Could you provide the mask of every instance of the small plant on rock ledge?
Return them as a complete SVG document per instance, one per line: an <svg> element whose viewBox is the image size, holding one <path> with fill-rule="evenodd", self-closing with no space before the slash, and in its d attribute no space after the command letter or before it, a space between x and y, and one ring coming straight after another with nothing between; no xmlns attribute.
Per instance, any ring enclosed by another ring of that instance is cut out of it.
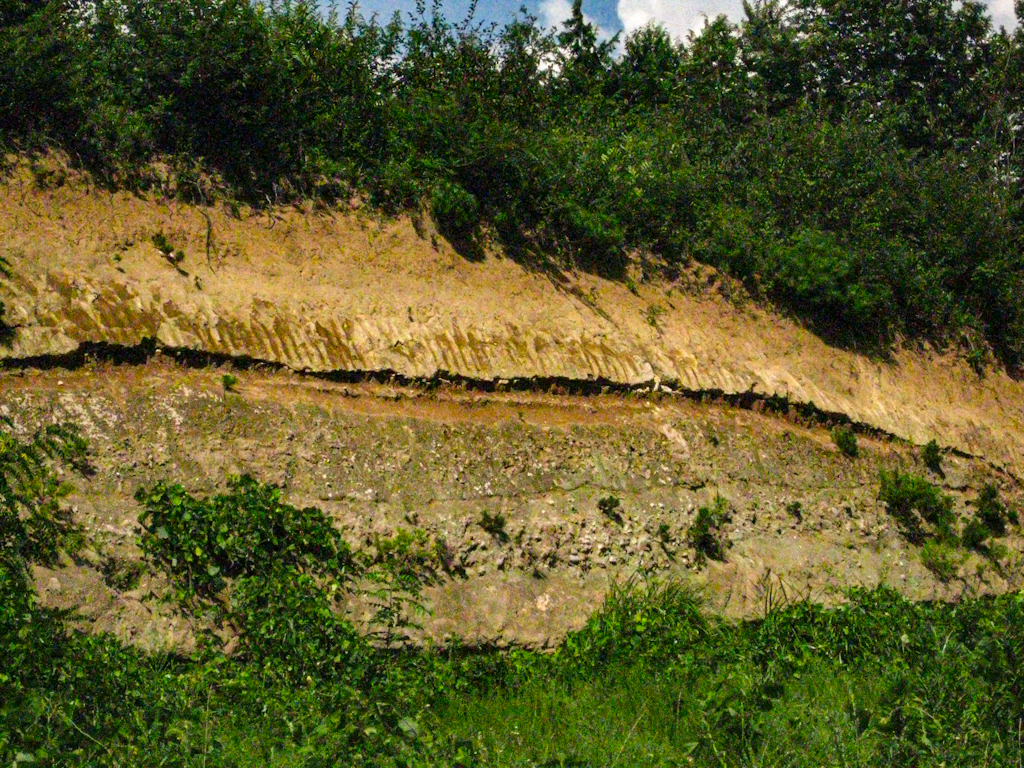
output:
<svg viewBox="0 0 1024 768"><path fill-rule="evenodd" d="M962 559L954 546L943 541L932 539L926 542L921 551L922 562L941 582L947 582L957 576Z"/></svg>
<svg viewBox="0 0 1024 768"><path fill-rule="evenodd" d="M985 553L988 549L984 542L992 535L987 527L981 521L976 518L972 518L965 526L961 534L961 541L964 547L980 552Z"/></svg>
<svg viewBox="0 0 1024 768"><path fill-rule="evenodd" d="M899 523L903 536L913 543L922 544L927 537L921 522L930 524L936 537L945 541L952 541L957 538L953 525L955 518L952 497L945 494L922 477L909 473L902 473L898 469L891 472L881 471L879 498L887 506L889 513Z"/></svg>
<svg viewBox="0 0 1024 768"><path fill-rule="evenodd" d="M170 264L176 269L184 274L179 265L185 258L185 254L183 250L174 248L163 232L158 232L151 237L151 242Z"/></svg>
<svg viewBox="0 0 1024 768"><path fill-rule="evenodd" d="M121 557L112 556L106 558L102 561L101 568L105 584L116 591L123 592L135 589L146 569L143 562L127 560Z"/></svg>
<svg viewBox="0 0 1024 768"><path fill-rule="evenodd" d="M803 512L802 503L799 501L794 501L786 505L786 511L798 524L803 522Z"/></svg>
<svg viewBox="0 0 1024 768"><path fill-rule="evenodd" d="M598 501L598 509L603 515L617 524L621 524L623 521L620 511L621 507L621 503L619 499L613 495L602 498Z"/></svg>
<svg viewBox="0 0 1024 768"><path fill-rule="evenodd" d="M929 470L937 474L941 474L941 453L938 444L933 438L921 449L921 460Z"/></svg>
<svg viewBox="0 0 1024 768"><path fill-rule="evenodd" d="M724 527L731 519L730 507L726 499L718 495L711 507L700 507L695 521L688 532L687 541L696 551L698 564L702 564L708 559L724 562L725 558L725 551L727 544Z"/></svg>
<svg viewBox="0 0 1024 768"><path fill-rule="evenodd" d="M0 256L0 278L11 278L10 264L4 257ZM4 304L0 301L0 336L7 335L3 333L7 326L5 325L4 318L6 309Z"/></svg>
<svg viewBox="0 0 1024 768"><path fill-rule="evenodd" d="M1007 522L1012 522L1009 511L999 497L998 489L993 483L988 483L983 488L979 495L977 503L977 517L994 536L1003 536L1006 532Z"/></svg>
<svg viewBox="0 0 1024 768"><path fill-rule="evenodd" d="M669 525L662 521L658 526L656 534L658 539L662 544L666 544L670 541L671 535L671 530Z"/></svg>
<svg viewBox="0 0 1024 768"><path fill-rule="evenodd" d="M481 518L479 524L482 529L503 543L508 540L508 535L506 529L507 520L500 511L492 515L485 509L481 514Z"/></svg>
<svg viewBox="0 0 1024 768"><path fill-rule="evenodd" d="M834 442L841 453L850 458L856 458L859 454L859 450L855 433L849 426L841 426L833 429L831 434Z"/></svg>

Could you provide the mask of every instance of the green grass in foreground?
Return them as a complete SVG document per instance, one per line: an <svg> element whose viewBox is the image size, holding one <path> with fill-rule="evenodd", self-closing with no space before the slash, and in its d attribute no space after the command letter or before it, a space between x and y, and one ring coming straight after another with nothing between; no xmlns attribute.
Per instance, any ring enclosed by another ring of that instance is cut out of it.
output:
<svg viewBox="0 0 1024 768"><path fill-rule="evenodd" d="M296 681L275 659L229 658L211 650L190 658L142 654L111 639L70 633L55 614L11 605L9 583L4 585L0 648L0 756L5 765L358 766L426 766L929 765L1018 765L1024 614L1019 596L966 602L958 606L913 604L885 589L852 593L849 605L829 611L805 602L774 611L763 620L734 624L701 615L697 597L685 587L635 584L611 595L600 613L552 654L448 649L385 651L362 644L344 668Z"/></svg>
<svg viewBox="0 0 1024 768"><path fill-rule="evenodd" d="M51 469L55 462L84 470L86 444L72 427L51 427L26 440L0 421L0 766L390 766L407 768L433 766L1020 766L1024 688L1024 595L1011 595L950 605L910 603L889 589L851 591L847 604L830 610L807 602L773 607L762 620L732 623L705 614L699 595L684 584L636 581L611 592L600 610L553 653L448 647L413 648L407 641L423 586L437 557L421 534L402 532L364 552L352 552L320 511L285 505L278 489L243 477L231 481L226 492L205 500L163 483L136 495L143 506L141 545L150 565L166 573L179 608L237 637L237 653L227 657L211 633L191 657L143 653L108 636L88 636L71 628L68 615L38 607L27 565L52 559L80 535L58 501L69 491ZM376 608L371 637L360 635L333 603L359 581ZM1004 513L987 500L988 517Z"/></svg>

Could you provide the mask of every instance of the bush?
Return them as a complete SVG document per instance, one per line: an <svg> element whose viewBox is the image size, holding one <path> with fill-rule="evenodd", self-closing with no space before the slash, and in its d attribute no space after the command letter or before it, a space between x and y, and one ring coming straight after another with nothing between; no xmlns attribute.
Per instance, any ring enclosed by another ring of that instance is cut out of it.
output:
<svg viewBox="0 0 1024 768"><path fill-rule="evenodd" d="M1006 532L1007 523L1009 518L1007 508L1000 499L998 489L994 484L988 483L983 488L979 495L977 503L977 513L978 519L993 536L1003 536Z"/></svg>
<svg viewBox="0 0 1024 768"><path fill-rule="evenodd" d="M894 470L890 472L883 470L881 476L879 499L886 504L889 512L899 523L905 536L914 543L923 543L925 535L921 525L921 520L931 525L939 539L946 541L955 541L953 499L919 476Z"/></svg>
<svg viewBox="0 0 1024 768"><path fill-rule="evenodd" d="M850 458L856 458L859 454L859 452L856 435L850 427L846 426L840 426L833 429L831 434L833 441L842 454Z"/></svg>
<svg viewBox="0 0 1024 768"><path fill-rule="evenodd" d="M767 254L765 272L772 277L769 283L772 294L784 304L797 309L801 315L809 319L813 328L828 338L844 341L851 339L874 340L888 335L893 318L891 312L891 295L870 271L867 259L852 246L842 243L834 234L802 228L795 232L785 241L774 244Z"/></svg>
<svg viewBox="0 0 1024 768"><path fill-rule="evenodd" d="M39 431L26 440L17 436L9 419L0 416L0 558L12 569L27 569L28 564L35 562L52 565L62 549L76 549L81 543L81 531L62 502L74 488L56 474L53 466L62 464L83 472L87 471L86 456L87 444L75 427L68 425L53 425Z"/></svg>
<svg viewBox="0 0 1024 768"><path fill-rule="evenodd" d="M600 608L581 630L569 634L557 652L555 664L575 675L586 677L612 665L652 665L657 669L682 657L691 650L693 644L708 635L710 626L703 613L704 600L693 588L678 582L642 582L632 579L623 585L613 585Z"/></svg>
<svg viewBox="0 0 1024 768"><path fill-rule="evenodd" d="M371 585L365 591L375 612L370 619L372 633L382 644L384 648L390 648L394 642L406 642L410 639L409 630L421 628L416 618L430 613L422 597L422 588L437 579L438 570L444 567L437 543L430 544L423 530L408 531L400 528L393 537L375 537L373 555L362 553L360 558L366 579ZM505 541L504 518L499 512L492 520L500 538Z"/></svg>
<svg viewBox="0 0 1024 768"><path fill-rule="evenodd" d="M615 278L622 276L626 264L625 251L625 230L616 215L571 203L562 210L559 223L563 233L573 247L578 264L586 269L595 271L603 276Z"/></svg>
<svg viewBox="0 0 1024 768"><path fill-rule="evenodd" d="M434 186L430 200L431 210L440 232L457 247L469 239L480 222L480 207L476 197L458 184L444 179Z"/></svg>
<svg viewBox="0 0 1024 768"><path fill-rule="evenodd" d="M282 502L280 489L275 486L261 484L249 475L229 479L228 492L205 500L192 497L182 486L159 483L150 490L140 488L134 497L146 508L138 519L144 530L140 543L145 556L168 573L184 598L196 596L209 600L225 586L225 578L258 577L286 566L318 577L346 581L355 568L349 547L324 514L316 508L298 509Z"/></svg>
<svg viewBox="0 0 1024 768"><path fill-rule="evenodd" d="M698 563L703 563L706 558L718 561L725 561L726 536L724 527L731 519L730 507L726 499L717 495L713 506L699 508L697 517L688 532L687 541L696 550Z"/></svg>
<svg viewBox="0 0 1024 768"><path fill-rule="evenodd" d="M938 444L933 438L921 449L921 459L927 468L936 473L941 475L941 453Z"/></svg>
<svg viewBox="0 0 1024 768"><path fill-rule="evenodd" d="M309 575L288 566L237 579L231 591L229 614L239 634L239 651L244 659L259 666L264 675L275 675L301 685L309 678L317 680L346 679L359 672L354 668L366 651L366 646L351 624L335 615L329 594Z"/></svg>

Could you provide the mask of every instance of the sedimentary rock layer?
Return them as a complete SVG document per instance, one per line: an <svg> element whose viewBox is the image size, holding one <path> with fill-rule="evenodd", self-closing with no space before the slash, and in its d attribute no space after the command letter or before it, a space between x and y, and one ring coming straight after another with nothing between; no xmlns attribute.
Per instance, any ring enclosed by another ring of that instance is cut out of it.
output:
<svg viewBox="0 0 1024 768"><path fill-rule="evenodd" d="M0 355L9 359L65 354L93 342L133 346L151 338L163 346L272 362L301 372L393 372L409 378L456 376L477 380L560 379L788 398L918 443L932 439L1020 474L1024 467L1024 385L997 369L980 376L958 358L922 349L901 349L886 360L830 346L798 325L742 299L712 272L693 269L675 280L640 280L632 287L591 276L535 269L494 253L480 262L463 259L425 223L406 218L384 221L359 211L326 213L292 209L263 212L207 208L101 191L77 181L49 191L34 188L29 176L13 173L0 186L0 254L11 262L15 277L1 290L16 334ZM158 250L152 239L158 233L185 256L177 265Z"/></svg>

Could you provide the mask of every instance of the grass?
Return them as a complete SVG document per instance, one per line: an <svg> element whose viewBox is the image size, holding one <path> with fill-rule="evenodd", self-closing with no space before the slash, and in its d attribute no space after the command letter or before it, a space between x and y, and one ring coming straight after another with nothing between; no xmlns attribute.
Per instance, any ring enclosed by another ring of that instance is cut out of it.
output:
<svg viewBox="0 0 1024 768"><path fill-rule="evenodd" d="M229 768L252 765L432 768L575 766L823 766L1011 766L1021 764L1020 713L1024 707L1024 599L1019 595L964 600L955 605L912 603L888 588L849 590L846 603L830 609L807 602L771 606L762 618L734 623L709 614L698 591L686 583L635 579L612 590L584 627L569 634L552 653L472 647L458 643L414 648L405 633L434 569L435 552L423 532L404 532L353 554L322 511L288 506L276 488L247 477L231 479L226 493L199 499L177 485L140 489L142 548L150 565L170 580L180 611L214 618L239 640L233 655L226 655L216 633L201 633L197 651L187 655L145 653L106 635L88 636L75 629L68 614L39 607L25 566L68 541L73 530L20 523L19 508L55 491L51 461L79 468L86 447L75 431L54 429L25 441L0 428L0 481L19 483L20 495L0 495L7 534L15 546L0 548L0 764L18 766L174 766ZM368 637L356 632L340 605L359 578L372 582L376 630ZM936 492L899 476L890 479L890 503L921 510ZM728 520L728 504L722 499L702 511L709 534ZM923 550L942 568L948 542L930 538ZM42 522L59 523L59 506L38 510ZM20 483L14 462L20 456L33 482ZM110 569L113 581L124 575L116 562Z"/></svg>
<svg viewBox="0 0 1024 768"><path fill-rule="evenodd" d="M932 539L925 542L921 551L922 563L938 578L945 583L956 577L963 558L957 549L949 544Z"/></svg>
<svg viewBox="0 0 1024 768"><path fill-rule="evenodd" d="M8 612L0 625L0 760L8 765L137 766L347 765L356 766L650 766L941 766L1015 765L1020 753L1016 729L1024 670L1017 650L1024 641L1024 608L1016 596L966 601L958 605L914 604L887 590L853 591L847 605L829 609L803 602L773 609L760 620L732 624L704 613L699 594L682 585L635 582L611 596L583 630L571 634L554 653L450 648L390 651L368 647L353 668L291 681L253 655L226 657L214 648L189 657L143 654L108 638L68 634L54 614L36 609L34 620L12 635Z"/></svg>
<svg viewBox="0 0 1024 768"><path fill-rule="evenodd" d="M533 682L520 691L500 696L481 696L458 702L441 714L441 723L488 756L490 766L572 765L577 766L681 766L699 764L828 766L840 756L853 764L868 765L879 745L878 733L862 730L851 699L860 698L866 706L877 685L865 675L835 674L828 664L814 663L768 708L747 705L738 694L737 684L753 684L758 673L746 666L729 667L691 680L677 674L655 677L636 667L614 668L598 679L584 682L570 689L547 680Z"/></svg>
<svg viewBox="0 0 1024 768"><path fill-rule="evenodd" d="M0 633L3 672L0 682L0 760L12 766L20 753L40 765L320 766L650 766L940 766L1015 765L1021 750L1016 737L1024 670L1017 650L1024 639L1024 611L1017 596L965 601L958 606L914 604L885 589L851 592L849 604L829 610L803 602L773 610L762 619L737 623L704 616L699 595L684 587L636 583L612 597L587 625L550 654L457 648L395 652L368 649L362 664L332 681L314 674L290 683L251 657L227 658L213 650L187 658L141 654L110 639L54 634L60 623L40 612L37 623L19 639ZM38 649L45 649L46 662L7 663Z"/></svg>

